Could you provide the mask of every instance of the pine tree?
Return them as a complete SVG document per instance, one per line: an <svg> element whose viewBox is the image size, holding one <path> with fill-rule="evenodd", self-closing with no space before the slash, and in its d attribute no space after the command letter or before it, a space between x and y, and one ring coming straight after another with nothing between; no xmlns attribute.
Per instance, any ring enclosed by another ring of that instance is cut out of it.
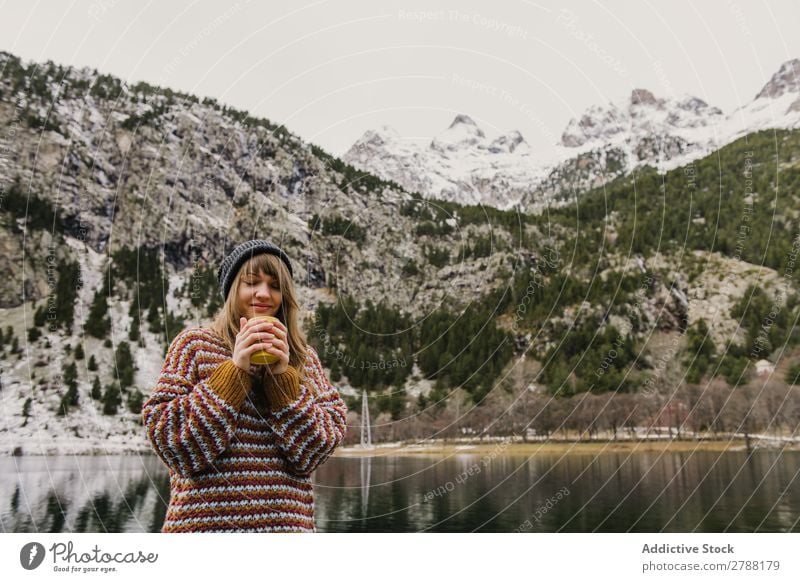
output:
<svg viewBox="0 0 800 582"><path fill-rule="evenodd" d="M152 302L149 307L147 316L147 320L149 324L149 331L153 333L159 333L161 330L161 320L156 303Z"/></svg>
<svg viewBox="0 0 800 582"><path fill-rule="evenodd" d="M84 349L83 351L82 343L78 343L77 347L76 347L74 356L75 360L83 360L85 356Z"/></svg>
<svg viewBox="0 0 800 582"><path fill-rule="evenodd" d="M795 362L791 363L786 373L786 382L791 385L796 385L800 384L800 360Z"/></svg>
<svg viewBox="0 0 800 582"><path fill-rule="evenodd" d="M715 346L713 341L708 333L709 329L705 321L701 318L687 331L687 347L688 353L685 363L688 367L686 378L687 382L694 384L700 383L709 366L715 351Z"/></svg>
<svg viewBox="0 0 800 582"><path fill-rule="evenodd" d="M111 322L108 313L108 305L106 295L102 290L98 290L95 294L93 300L85 326L86 332L99 339L105 338L111 327Z"/></svg>
<svg viewBox="0 0 800 582"><path fill-rule="evenodd" d="M30 411L32 403L32 398L28 397L25 402L23 406L22 415L25 420L22 426L24 427L27 425L30 415Z"/></svg>
<svg viewBox="0 0 800 582"><path fill-rule="evenodd" d="M141 317L140 310L140 301L139 284L137 282L134 288L133 298L130 304L129 311L129 315L131 318L131 327L129 331L129 340L136 343L140 338L140 321Z"/></svg>
<svg viewBox="0 0 800 582"><path fill-rule="evenodd" d="M95 376L93 383L92 388L90 395L93 400L100 400L102 397L102 387L98 376Z"/></svg>
<svg viewBox="0 0 800 582"><path fill-rule="evenodd" d="M394 370L391 384L397 388L404 387L406 378L409 369L398 365Z"/></svg>
<svg viewBox="0 0 800 582"><path fill-rule="evenodd" d="M120 342L115 352L116 372L120 387L123 391L133 385L135 368L132 356L128 342Z"/></svg>
<svg viewBox="0 0 800 582"><path fill-rule="evenodd" d="M97 371L98 367L94 354L92 354L89 359L89 361L87 365L87 369L90 371Z"/></svg>
<svg viewBox="0 0 800 582"><path fill-rule="evenodd" d="M207 317L212 317L219 311L222 306L222 301L220 296L217 292L213 292L210 300L207 305L206 312Z"/></svg>
<svg viewBox="0 0 800 582"><path fill-rule="evenodd" d="M138 317L133 317L132 321L128 336L131 342L138 342L140 339L139 321Z"/></svg>
<svg viewBox="0 0 800 582"><path fill-rule="evenodd" d="M163 335L166 346L170 345L173 340L183 329L185 325L184 320L170 311L166 315Z"/></svg>
<svg viewBox="0 0 800 582"><path fill-rule="evenodd" d="M73 361L63 369L63 379L64 383L67 387L67 391L62 398L59 405L58 414L62 416L66 415L69 411L70 407L78 405L79 397L77 379L77 368L75 362Z"/></svg>
<svg viewBox="0 0 800 582"><path fill-rule="evenodd" d="M46 314L45 310L43 306L39 306L36 311L34 315L34 326L38 327L42 327L45 323L46 319Z"/></svg>
<svg viewBox="0 0 800 582"><path fill-rule="evenodd" d="M121 402L121 399L119 387L115 384L107 385L102 401L103 405L103 415L115 415Z"/></svg>
<svg viewBox="0 0 800 582"><path fill-rule="evenodd" d="M392 420L398 420L402 419L405 411L405 404L406 402L404 389L396 389L391 392L389 407L389 412L390 410Z"/></svg>
<svg viewBox="0 0 800 582"><path fill-rule="evenodd" d="M337 360L334 360L331 366L330 378L333 383L341 381L342 375L341 370Z"/></svg>
<svg viewBox="0 0 800 582"><path fill-rule="evenodd" d="M74 320L74 307L81 284L80 278L81 278L79 262L74 261L59 262L59 276L56 288L55 311L56 309L56 322L59 326L63 325L71 333Z"/></svg>
<svg viewBox="0 0 800 582"><path fill-rule="evenodd" d="M137 389L133 389L128 398L127 403L128 409L133 413L137 414L141 414L142 407L144 400L143 394Z"/></svg>
<svg viewBox="0 0 800 582"><path fill-rule="evenodd" d="M65 366L63 372L63 380L65 384L70 387L77 387L77 380L78 376L77 371L77 367L74 361Z"/></svg>
<svg viewBox="0 0 800 582"><path fill-rule="evenodd" d="M59 406L58 413L61 417L67 415L71 406L75 406L78 404L78 400L79 396L77 391L77 387L70 385L66 393L62 398Z"/></svg>

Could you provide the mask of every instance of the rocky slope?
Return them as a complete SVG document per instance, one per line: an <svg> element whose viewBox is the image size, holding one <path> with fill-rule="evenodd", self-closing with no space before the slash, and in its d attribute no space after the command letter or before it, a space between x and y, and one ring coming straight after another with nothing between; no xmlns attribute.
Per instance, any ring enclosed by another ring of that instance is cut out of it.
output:
<svg viewBox="0 0 800 582"><path fill-rule="evenodd" d="M26 64L10 54L0 52L0 130L2 134L0 230L0 263L6 275L0 282L0 311L3 317L1 393L6 411L0 431L28 443L86 451L108 446L124 449L139 432L138 416L122 403L118 414L105 417L89 394L95 375L105 387L115 378L115 347L131 333L136 299L131 290L137 283L161 297L154 315L163 328L141 326L139 345L134 344L136 379L134 389L146 394L161 365L165 335L174 336L176 326L201 325L209 319L205 309L191 302L191 287L212 273L225 253L242 240L261 236L279 243L294 260L307 334L314 334L310 319L319 303L333 303L340 293L424 315L444 303L452 310L469 303L475 295L453 295L452 289L492 289L502 284L514 251L438 265L428 260L428 253L488 234L491 225L473 224L460 228L452 217L447 229L458 228L449 242L433 233L413 235L420 221L399 211L414 198L398 186L357 171L278 126L215 102L140 83L132 86L93 70L65 68L52 63ZM74 322L70 328L41 326L34 337L36 311L49 309L59 296L60 270L73 261L78 267L74 304ZM103 292L108 273L115 281L107 306L112 323L107 343L83 331L97 292ZM56 413L65 392L64 369L70 363L77 364L79 402L75 413L62 417ZM163 271L163 282L137 264L153 251ZM90 353L96 357L97 373L86 367ZM80 344L87 357L77 361L73 352ZM426 221L430 226L444 225L444 216ZM2 449L10 453L16 439L6 439ZM122 265L123 256L136 257L132 267ZM413 263L413 276L403 269Z"/></svg>

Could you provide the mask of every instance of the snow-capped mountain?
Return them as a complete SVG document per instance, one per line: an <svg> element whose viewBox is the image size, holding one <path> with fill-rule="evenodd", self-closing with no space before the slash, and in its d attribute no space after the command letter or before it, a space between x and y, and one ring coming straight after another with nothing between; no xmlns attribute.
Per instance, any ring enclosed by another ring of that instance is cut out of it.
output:
<svg viewBox="0 0 800 582"><path fill-rule="evenodd" d="M554 149L555 164L548 166L546 178L532 185L520 201L520 207L531 212L539 212L547 206L569 203L583 192L629 173L638 166L649 165L663 171L678 167L718 149L721 145L718 133L725 123L723 111L690 94L671 99L657 97L647 89L634 89L627 99L604 106L592 106L580 117L570 121Z"/></svg>
<svg viewBox="0 0 800 582"><path fill-rule="evenodd" d="M754 100L732 112L728 117L729 140L734 139L751 132L763 129L776 128L793 128L800 127L800 59L794 59L784 63L757 95Z"/></svg>
<svg viewBox="0 0 800 582"><path fill-rule="evenodd" d="M618 104L613 103L606 107L593 106L581 118L571 120L562 135L561 145L565 147L580 147L592 142L607 143L619 137L628 138L633 135L640 139L650 135L685 135L687 142L692 136L692 132L720 122L724 118L721 109L710 106L701 99L689 95L673 100L658 98L646 89L634 89L626 102Z"/></svg>
<svg viewBox="0 0 800 582"><path fill-rule="evenodd" d="M784 63L779 70L756 96L756 99L769 98L773 99L778 98L788 93L793 94L797 98L800 93L800 59L794 59ZM795 105L798 105L798 101L795 101Z"/></svg>
<svg viewBox="0 0 800 582"><path fill-rule="evenodd" d="M752 101L728 114L695 96L687 95L671 98L660 97L645 89L636 89L624 100L591 107L582 115L569 121L558 143L549 150L533 152L519 131L514 130L493 140L488 139L482 129L467 115L459 114L445 131L423 145L407 140L388 125L366 132L343 157L345 161L356 167L397 183L426 197L444 199L466 204L480 203L503 209L518 206L525 211L538 212L547 206L567 203L582 192L628 173L638 166L649 165L664 172L706 155L748 133L769 128L800 128L800 58L783 64Z"/></svg>
<svg viewBox="0 0 800 582"><path fill-rule="evenodd" d="M441 198L467 204L489 204L500 207L512 207L531 185L545 176L528 144L519 131L512 131L493 140L487 138L482 129L468 115L458 114L448 128L425 146L403 139L397 131L385 125L376 130L367 131L343 157L344 161L360 169L399 183L408 190L418 192L424 196Z"/></svg>

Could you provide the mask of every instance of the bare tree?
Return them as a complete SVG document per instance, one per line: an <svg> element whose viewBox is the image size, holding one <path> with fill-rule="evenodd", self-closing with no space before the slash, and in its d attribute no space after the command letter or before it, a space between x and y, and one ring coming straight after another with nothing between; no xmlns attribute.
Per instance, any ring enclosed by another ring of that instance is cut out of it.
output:
<svg viewBox="0 0 800 582"><path fill-rule="evenodd" d="M759 429L758 401L756 399L757 388L749 384L735 388L728 388L728 396L721 414L729 430L744 433L747 447L751 448L751 435Z"/></svg>
<svg viewBox="0 0 800 582"><path fill-rule="evenodd" d="M598 397L597 401L599 408L598 414L602 429L610 431L614 440L618 438L618 431L624 424L631 413L632 402L629 394L609 392Z"/></svg>

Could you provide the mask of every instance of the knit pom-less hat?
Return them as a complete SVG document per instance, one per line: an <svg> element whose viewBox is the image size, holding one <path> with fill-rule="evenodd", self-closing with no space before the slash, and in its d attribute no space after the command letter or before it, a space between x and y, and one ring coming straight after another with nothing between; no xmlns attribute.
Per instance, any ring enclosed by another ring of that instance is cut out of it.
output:
<svg viewBox="0 0 800 582"><path fill-rule="evenodd" d="M253 257L260 254L272 254L278 256L285 264L291 277L293 274L292 265L287 254L277 246L265 240L259 240L257 239L244 242L233 249L231 253L225 257L220 266L218 272L218 279L220 286L220 290L223 300L227 298L236 275L241 266L247 261Z"/></svg>

